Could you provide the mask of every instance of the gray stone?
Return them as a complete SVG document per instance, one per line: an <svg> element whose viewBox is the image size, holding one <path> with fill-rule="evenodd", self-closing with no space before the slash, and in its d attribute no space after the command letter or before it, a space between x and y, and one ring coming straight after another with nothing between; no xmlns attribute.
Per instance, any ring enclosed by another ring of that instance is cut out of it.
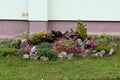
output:
<svg viewBox="0 0 120 80"><path fill-rule="evenodd" d="M30 54L30 58L32 59L36 59L38 55L37 48L37 46L33 46L31 49Z"/></svg>
<svg viewBox="0 0 120 80"><path fill-rule="evenodd" d="M49 60L49 58L44 56L42 56L41 55L40 60L47 61Z"/></svg>
<svg viewBox="0 0 120 80"><path fill-rule="evenodd" d="M101 56L105 55L106 51L105 53L105 50L101 50L101 52L100 50Z"/></svg>
<svg viewBox="0 0 120 80"><path fill-rule="evenodd" d="M15 53L15 55L21 55L22 53L20 49L18 49Z"/></svg>
<svg viewBox="0 0 120 80"><path fill-rule="evenodd" d="M33 46L31 49L30 54L30 58L33 58L37 56L37 46Z"/></svg>
<svg viewBox="0 0 120 80"><path fill-rule="evenodd" d="M112 55L114 53L114 49L112 48L111 48L108 55Z"/></svg>
<svg viewBox="0 0 120 80"><path fill-rule="evenodd" d="M24 54L23 57L23 59L29 59L30 55L29 57L29 54Z"/></svg>
<svg viewBox="0 0 120 80"><path fill-rule="evenodd" d="M86 49L84 53L86 54L90 54L91 53L89 49L87 49L87 51Z"/></svg>
<svg viewBox="0 0 120 80"><path fill-rule="evenodd" d="M96 52L98 53L92 54L92 56L97 57L102 57L102 54L100 52Z"/></svg>
<svg viewBox="0 0 120 80"><path fill-rule="evenodd" d="M24 47L25 47L29 44L28 43L26 39L21 39L21 45L19 46Z"/></svg>
<svg viewBox="0 0 120 80"><path fill-rule="evenodd" d="M77 39L76 41L78 45L78 46L82 46L83 44L82 40L81 39Z"/></svg>
<svg viewBox="0 0 120 80"><path fill-rule="evenodd" d="M58 58L60 59L65 58L67 57L67 53L66 52L62 52L58 54Z"/></svg>
<svg viewBox="0 0 120 80"><path fill-rule="evenodd" d="M98 53L97 52L96 50L92 50L91 53L92 54Z"/></svg>
<svg viewBox="0 0 120 80"><path fill-rule="evenodd" d="M36 56L35 55L34 60L39 60L40 58L40 56Z"/></svg>
<svg viewBox="0 0 120 80"><path fill-rule="evenodd" d="M72 53L70 54L68 54L67 57L68 60L72 59L74 54Z"/></svg>

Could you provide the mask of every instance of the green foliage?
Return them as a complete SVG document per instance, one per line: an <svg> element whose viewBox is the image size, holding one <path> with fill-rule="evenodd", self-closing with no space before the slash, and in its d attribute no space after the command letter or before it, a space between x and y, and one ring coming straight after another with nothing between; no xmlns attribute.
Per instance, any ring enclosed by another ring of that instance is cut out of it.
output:
<svg viewBox="0 0 120 80"><path fill-rule="evenodd" d="M38 50L37 48L38 52L38 53L40 56L44 56L49 58L49 60L56 60L57 58L58 52L51 49L52 48L52 44L47 42L42 42L41 44L37 46Z"/></svg>
<svg viewBox="0 0 120 80"><path fill-rule="evenodd" d="M113 36L105 34L100 34L102 35L92 37L95 39L95 40L97 44L97 47L95 48L97 51L104 50L107 52L105 53L109 53L109 50L114 47L109 43L112 42L113 42Z"/></svg>
<svg viewBox="0 0 120 80"><path fill-rule="evenodd" d="M95 40L97 44L104 43L105 42L110 43L108 42L113 42L114 40L113 36L106 34L102 34L98 36L95 36L93 37Z"/></svg>
<svg viewBox="0 0 120 80"><path fill-rule="evenodd" d="M10 54L11 55L13 55L15 53L15 49L6 47L5 47L1 49L0 52L2 55L2 56L6 56Z"/></svg>
<svg viewBox="0 0 120 80"><path fill-rule="evenodd" d="M62 46L69 46L67 47L72 48L75 43L74 41L70 40L65 40L62 42Z"/></svg>
<svg viewBox="0 0 120 80"><path fill-rule="evenodd" d="M58 52L53 50L50 48L46 48L42 49L38 49L38 53L40 56L44 56L49 58L49 60L56 60L57 58Z"/></svg>
<svg viewBox="0 0 120 80"><path fill-rule="evenodd" d="M105 39L109 42L114 40L113 36L111 35L106 34L102 34L99 36Z"/></svg>
<svg viewBox="0 0 120 80"><path fill-rule="evenodd" d="M29 37L29 32L23 32L22 35L23 38L28 39Z"/></svg>
<svg viewBox="0 0 120 80"><path fill-rule="evenodd" d="M44 30L40 32L36 32L32 34L33 38L31 40L29 37L28 42L35 45L37 44L41 44L39 43L44 42L44 38L46 34L47 36L48 32L45 30Z"/></svg>
<svg viewBox="0 0 120 80"><path fill-rule="evenodd" d="M38 48L41 49L48 48L52 48L52 44L47 42L42 42L39 46L38 44Z"/></svg>
<svg viewBox="0 0 120 80"><path fill-rule="evenodd" d="M111 48L111 46L109 45L104 45L106 46L100 45L95 48L95 50L99 52L99 51L104 50L105 50L106 53L110 53L109 52Z"/></svg>
<svg viewBox="0 0 120 80"><path fill-rule="evenodd" d="M0 55L0 80L43 80L41 79L46 80L120 80L120 40L117 40L116 42L118 45L117 50L115 55L111 56L107 56L100 58L87 57L85 58L80 57L74 58L75 59L69 61L65 59L61 60L53 61L42 62L44 61L25 60L21 59L22 58L18 56L10 58L1 57ZM0 50L3 45L4 44L0 44ZM31 72L32 74L33 75L29 76ZM5 46L7 45L6 43Z"/></svg>
<svg viewBox="0 0 120 80"><path fill-rule="evenodd" d="M83 38L83 40L87 39L88 37L87 32L87 28L85 26L87 25L85 25L79 20L78 19L77 27L76 32L77 30L77 36Z"/></svg>
<svg viewBox="0 0 120 80"><path fill-rule="evenodd" d="M41 43L42 39L43 39L43 35L39 32L35 32L34 34L33 32L33 43L36 44Z"/></svg>
<svg viewBox="0 0 120 80"><path fill-rule="evenodd" d="M21 42L19 38L14 39L11 43L11 47L18 49L20 48L20 44Z"/></svg>

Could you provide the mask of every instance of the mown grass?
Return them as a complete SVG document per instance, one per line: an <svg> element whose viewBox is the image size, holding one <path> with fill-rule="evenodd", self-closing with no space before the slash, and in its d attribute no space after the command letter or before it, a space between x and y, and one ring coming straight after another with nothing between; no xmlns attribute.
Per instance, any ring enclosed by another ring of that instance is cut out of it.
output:
<svg viewBox="0 0 120 80"><path fill-rule="evenodd" d="M49 61L45 61L47 62L42 61L28 60L23 60L22 57L15 56L7 57L9 58L0 56L0 80L120 80L120 45L120 41L118 40L116 41L118 45L117 47L116 54L115 54L112 56L105 56L101 58L90 58L92 57L84 58L76 58L72 60L68 60L64 59L65 60Z"/></svg>

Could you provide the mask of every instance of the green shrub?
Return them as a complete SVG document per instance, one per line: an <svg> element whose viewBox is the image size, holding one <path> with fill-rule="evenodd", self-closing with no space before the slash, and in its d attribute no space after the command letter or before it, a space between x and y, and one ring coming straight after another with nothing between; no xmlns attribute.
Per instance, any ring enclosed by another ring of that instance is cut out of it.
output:
<svg viewBox="0 0 120 80"><path fill-rule="evenodd" d="M20 46L21 42L19 38L14 39L11 43L11 47L13 48L20 49Z"/></svg>
<svg viewBox="0 0 120 80"><path fill-rule="evenodd" d="M0 52L2 56L13 55L15 53L15 49L6 47L5 47L1 49Z"/></svg>
<svg viewBox="0 0 120 80"><path fill-rule="evenodd" d="M32 39L33 43L33 44L37 44L42 42L43 36L40 32L37 32L33 33L33 41Z"/></svg>
<svg viewBox="0 0 120 80"><path fill-rule="evenodd" d="M113 36L105 34L100 34L102 35L92 37L95 39L95 40L97 44L101 44L102 43L103 44L105 42L109 43L114 41L114 40Z"/></svg>
<svg viewBox="0 0 120 80"><path fill-rule="evenodd" d="M109 45L99 45L94 49L99 52L99 51L104 50L107 52L105 53L109 53L109 52L111 48L111 46Z"/></svg>
<svg viewBox="0 0 120 80"><path fill-rule="evenodd" d="M37 44L41 44L39 43L44 42L44 38L46 34L47 36L48 32L45 30L44 30L40 32L36 32L32 34L32 37L34 38L30 39L32 38L28 38L28 42L35 45Z"/></svg>
<svg viewBox="0 0 120 80"><path fill-rule="evenodd" d="M108 52L109 54L110 49L114 47L109 43L112 42L113 42L113 37L110 35L104 34L100 34L102 35L92 37L94 38L96 43L97 43L97 47L95 49L98 51L105 50L107 54Z"/></svg>
<svg viewBox="0 0 120 80"><path fill-rule="evenodd" d="M52 44L47 42L42 42L39 46L38 44L38 48L41 49L48 48L52 48Z"/></svg>
<svg viewBox="0 0 120 80"><path fill-rule="evenodd" d="M67 47L72 48L74 46L75 42L71 40L65 40L62 42L62 46L69 46Z"/></svg>
<svg viewBox="0 0 120 80"><path fill-rule="evenodd" d="M87 25L85 25L79 20L78 19L77 27L76 32L77 30L77 37L80 37L84 40L88 38L87 32L87 28L85 26Z"/></svg>
<svg viewBox="0 0 120 80"><path fill-rule="evenodd" d="M100 37L107 40L107 42L113 41L114 40L112 35L105 34L101 34Z"/></svg>
<svg viewBox="0 0 120 80"><path fill-rule="evenodd" d="M22 37L28 40L29 36L29 32L23 32L22 35Z"/></svg>
<svg viewBox="0 0 120 80"><path fill-rule="evenodd" d="M49 60L56 60L58 55L58 52L53 50L50 48L46 48L42 49L38 49L38 53L40 56L44 56L49 58Z"/></svg>

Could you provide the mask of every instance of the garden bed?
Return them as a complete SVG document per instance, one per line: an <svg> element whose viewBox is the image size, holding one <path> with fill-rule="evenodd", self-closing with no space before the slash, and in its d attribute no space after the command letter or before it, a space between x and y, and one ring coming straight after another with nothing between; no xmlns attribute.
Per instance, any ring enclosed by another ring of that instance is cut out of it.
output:
<svg viewBox="0 0 120 80"><path fill-rule="evenodd" d="M16 56L23 56L23 59L43 60L44 61L50 60L65 59L63 58L71 59L75 56L78 55L76 56L89 57L87 56L94 57L101 57L107 55L111 56L112 55L115 53L117 45L114 41L114 40L113 36L105 34L98 35L94 36L88 36L86 27L85 27L86 25L84 24L79 20L77 24L77 26L76 30L71 29L70 31L66 31L65 33L59 32L61 31L48 30L44 30L40 32L36 32L32 34L30 34L26 32L22 33L22 35L14 39L10 42L9 41L9 45L1 47L0 52L3 56L15 55Z"/></svg>

